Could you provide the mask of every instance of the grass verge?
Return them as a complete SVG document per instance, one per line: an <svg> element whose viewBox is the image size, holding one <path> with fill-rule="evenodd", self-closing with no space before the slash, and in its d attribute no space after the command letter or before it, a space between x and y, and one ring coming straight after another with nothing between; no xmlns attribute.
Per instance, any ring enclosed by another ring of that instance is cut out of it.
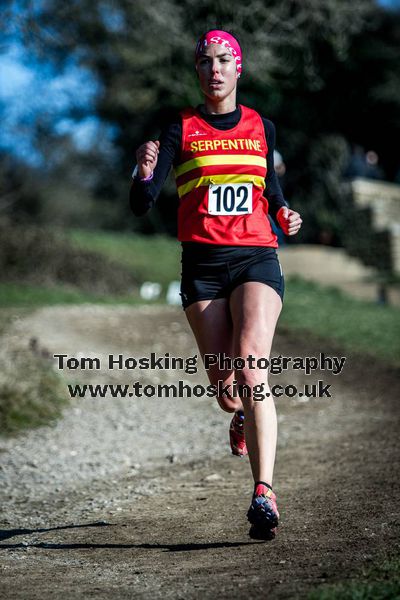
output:
<svg viewBox="0 0 400 600"><path fill-rule="evenodd" d="M308 600L393 600L400 597L400 558L392 558L384 562L369 569L364 569L360 576L348 582L344 583L322 585L309 594Z"/></svg>
<svg viewBox="0 0 400 600"><path fill-rule="evenodd" d="M180 279L180 244L176 240L163 236L146 236L138 234L117 234L112 232L80 230L75 229L65 233L70 241L79 249L99 253L117 263L132 270L138 282L151 281L161 283L164 289L171 281Z"/></svg>
<svg viewBox="0 0 400 600"><path fill-rule="evenodd" d="M400 365L400 309L393 307L380 305L356 299L335 288L322 286L311 282L307 282L297 277L287 279L284 306L280 319L280 324L292 330L316 335L337 342L345 351L362 353L396 366Z"/></svg>
<svg viewBox="0 0 400 600"><path fill-rule="evenodd" d="M68 402L65 385L62 379L52 368L47 359L33 355L28 349L20 348L8 348L7 353L3 352L0 358L1 369L0 374L0 432L4 435L14 434L23 428L40 426L56 419L60 416L63 408Z"/></svg>
<svg viewBox="0 0 400 600"><path fill-rule="evenodd" d="M51 286L44 286L21 283L0 283L0 308L23 307L38 307L47 305L92 303L107 304L124 303L131 304L135 304L139 302L138 294L133 293L115 296L103 295L82 291L78 289L72 289L61 284L55 284Z"/></svg>

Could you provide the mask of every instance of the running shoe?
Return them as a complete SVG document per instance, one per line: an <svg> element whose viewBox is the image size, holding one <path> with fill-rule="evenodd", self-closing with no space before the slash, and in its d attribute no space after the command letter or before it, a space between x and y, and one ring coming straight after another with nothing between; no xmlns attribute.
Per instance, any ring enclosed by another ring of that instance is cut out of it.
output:
<svg viewBox="0 0 400 600"><path fill-rule="evenodd" d="M229 432L231 449L233 455L242 457L246 456L248 452L245 439L244 430L244 415L242 411L235 412L230 424Z"/></svg>
<svg viewBox="0 0 400 600"><path fill-rule="evenodd" d="M254 494L252 501L247 514L247 518L251 524L249 535L254 539L273 539L276 535L279 517L276 501L276 496L272 490L266 487L264 489L264 493L258 495Z"/></svg>

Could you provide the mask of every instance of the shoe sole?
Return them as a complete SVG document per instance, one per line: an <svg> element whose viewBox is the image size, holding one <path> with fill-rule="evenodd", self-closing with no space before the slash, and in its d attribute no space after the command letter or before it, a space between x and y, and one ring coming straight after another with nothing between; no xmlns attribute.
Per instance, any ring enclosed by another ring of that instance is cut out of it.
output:
<svg viewBox="0 0 400 600"><path fill-rule="evenodd" d="M278 526L278 518L276 514L271 510L256 510L253 508L251 506L247 512L247 518L253 527L261 531L267 532L270 531Z"/></svg>
<svg viewBox="0 0 400 600"><path fill-rule="evenodd" d="M257 527L253 524L250 528L249 533L250 538L257 540L272 540L276 537L277 529L276 527L271 529L261 529Z"/></svg>

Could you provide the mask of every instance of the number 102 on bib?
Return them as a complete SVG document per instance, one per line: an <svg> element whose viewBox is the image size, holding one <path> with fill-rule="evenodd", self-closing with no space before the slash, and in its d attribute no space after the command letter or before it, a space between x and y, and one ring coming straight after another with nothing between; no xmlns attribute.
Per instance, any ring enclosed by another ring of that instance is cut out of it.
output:
<svg viewBox="0 0 400 600"><path fill-rule="evenodd" d="M208 213L214 215L242 215L252 213L252 183L230 183L228 184L218 184L209 186L208 197Z"/></svg>

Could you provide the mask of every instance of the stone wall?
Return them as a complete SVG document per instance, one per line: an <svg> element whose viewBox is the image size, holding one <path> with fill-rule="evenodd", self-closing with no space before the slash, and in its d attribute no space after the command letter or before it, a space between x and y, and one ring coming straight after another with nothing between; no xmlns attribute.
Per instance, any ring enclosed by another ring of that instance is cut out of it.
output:
<svg viewBox="0 0 400 600"><path fill-rule="evenodd" d="M369 208L372 212L373 226L376 231L389 231L390 237L393 271L400 275L400 185L383 181L358 178L352 181L352 187L355 204L361 208Z"/></svg>

